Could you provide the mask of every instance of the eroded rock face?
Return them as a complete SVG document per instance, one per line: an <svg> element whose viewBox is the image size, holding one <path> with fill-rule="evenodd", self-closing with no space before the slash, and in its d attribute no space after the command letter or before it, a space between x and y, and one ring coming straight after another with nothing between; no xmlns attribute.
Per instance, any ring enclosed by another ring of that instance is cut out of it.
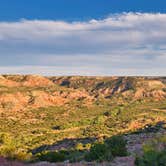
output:
<svg viewBox="0 0 166 166"><path fill-rule="evenodd" d="M36 75L19 75L21 76L17 75L10 76L6 75L8 76L0 76L0 84L1 86L14 87L18 87L22 86L33 87L38 86L36 87L41 87L54 85L54 83L52 81L45 77Z"/></svg>
<svg viewBox="0 0 166 166"><path fill-rule="evenodd" d="M34 90L29 93L23 93L19 92L13 93L8 93L0 94L0 111L6 110L15 111L24 110L29 107L34 108L44 107L53 106L63 106L63 105L75 100L75 101L80 100L84 100L85 102L86 103L91 104L94 99L94 98L84 91L77 90L69 92L62 92L56 91L51 93L51 94L47 92L39 90Z"/></svg>
<svg viewBox="0 0 166 166"><path fill-rule="evenodd" d="M5 75L0 77L0 111L7 110L13 110L15 111L25 109L28 107L37 108L41 107L54 106L61 106L73 101L84 101L85 105L93 104L94 101L101 97L106 98L111 98L120 96L124 98L129 98L133 100L147 99L162 100L166 97L166 83L165 78L157 78L135 77L54 77L49 78L36 75Z"/></svg>
<svg viewBox="0 0 166 166"><path fill-rule="evenodd" d="M139 90L138 88L134 95L134 97L137 101L137 99L148 98L152 98L156 100L161 100L165 98L166 98L166 92L162 90L158 90L146 91L145 89L141 88Z"/></svg>
<svg viewBox="0 0 166 166"><path fill-rule="evenodd" d="M22 86L34 87L35 86L42 87L54 85L52 84L54 83L47 78L41 76L35 75L28 75L30 76L25 76L25 78L23 82L22 81Z"/></svg>
<svg viewBox="0 0 166 166"><path fill-rule="evenodd" d="M53 82L58 85L76 89L83 88L87 91L94 95L109 98L113 97L116 95L121 95L121 94L125 97L131 97L136 100L146 98L153 98L156 100L161 100L166 97L166 91L165 93L166 83L165 78L151 77L59 77L55 77L51 79L53 80Z"/></svg>
<svg viewBox="0 0 166 166"><path fill-rule="evenodd" d="M0 95L0 112L4 110L20 110L24 108L27 104L29 99L29 96L25 96L25 95L19 92L17 92L13 94L9 94L5 93Z"/></svg>
<svg viewBox="0 0 166 166"><path fill-rule="evenodd" d="M19 83L16 82L5 78L6 77L0 76L0 86L14 87L19 86Z"/></svg>
<svg viewBox="0 0 166 166"><path fill-rule="evenodd" d="M25 110L29 107L31 108L35 108L53 106L61 106L73 101L81 100L85 101L85 104L91 104L94 99L94 97L90 95L87 91L83 89L79 90L80 89L64 88L58 87L49 79L44 77L38 76L33 76L29 75L27 76L1 76L0 79L0 112L8 110L12 111L16 111Z"/></svg>

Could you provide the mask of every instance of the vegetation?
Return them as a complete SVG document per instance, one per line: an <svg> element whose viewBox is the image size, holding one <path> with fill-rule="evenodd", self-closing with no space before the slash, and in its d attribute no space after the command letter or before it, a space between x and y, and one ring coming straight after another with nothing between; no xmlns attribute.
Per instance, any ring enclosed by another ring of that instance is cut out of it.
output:
<svg viewBox="0 0 166 166"><path fill-rule="evenodd" d="M108 148L104 143L98 143L94 144L91 148L89 154L88 152L86 156L85 157L85 159L88 161L92 161L96 160L101 162L102 161L108 161L112 160L113 156L112 158L112 154L111 152Z"/></svg>
<svg viewBox="0 0 166 166"><path fill-rule="evenodd" d="M143 151L144 153L142 157L138 157L136 160L136 165L141 166L145 166L149 165L154 166L166 166L166 148L165 150L166 144L166 137L160 137L158 138L153 140L148 143L149 144L144 145Z"/></svg>
<svg viewBox="0 0 166 166"><path fill-rule="evenodd" d="M71 148L72 149L65 149L57 151L44 151L35 155L36 160L54 162L58 162L68 160L71 162L77 162L82 160L91 161L95 161L99 162L104 161L110 161L114 158L112 157L121 156L127 156L126 143L124 140L121 136L116 136L101 142L97 141L93 143L84 144L80 143L76 144L76 146Z"/></svg>
<svg viewBox="0 0 166 166"><path fill-rule="evenodd" d="M162 81L155 83L159 79L135 78L117 78L73 77L53 77L44 79L21 76L4 76L3 81L7 79L6 83L2 85L0 77L0 156L12 159L27 161L44 161L57 162L67 160L72 162L84 160L91 161L109 161L118 156L124 156L128 155L126 148L126 142L122 136L131 133L156 132L165 127L166 115L166 100L163 96L165 85ZM153 153L144 151L144 157L136 159L138 166L148 160ZM165 151L155 151L155 155L160 161L164 160ZM140 92L140 88L144 88L144 92ZM48 81L49 85L45 85ZM160 125L155 125L160 123Z"/></svg>
<svg viewBox="0 0 166 166"><path fill-rule="evenodd" d="M86 154L85 159L88 161L95 161L93 160L102 161L109 161L113 159L113 157L121 156L125 156L127 155L126 142L123 138L124 137L118 136L114 136L104 141L106 142L101 143L97 143L93 144L91 148L90 149L89 153Z"/></svg>
<svg viewBox="0 0 166 166"><path fill-rule="evenodd" d="M125 156L127 155L126 142L123 138L122 136L115 136L111 137L112 138L106 140L107 148L110 149L111 152L114 157L117 156Z"/></svg>
<svg viewBox="0 0 166 166"><path fill-rule="evenodd" d="M166 164L166 151L164 150L159 152L157 151L149 151L144 153L143 157L136 160L136 165L141 166L145 166L149 165L154 166L165 166Z"/></svg>

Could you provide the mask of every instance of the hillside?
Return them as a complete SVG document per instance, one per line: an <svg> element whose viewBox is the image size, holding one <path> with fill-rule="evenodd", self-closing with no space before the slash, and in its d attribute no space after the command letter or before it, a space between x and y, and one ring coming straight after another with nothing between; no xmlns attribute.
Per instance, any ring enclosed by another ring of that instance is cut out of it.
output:
<svg viewBox="0 0 166 166"><path fill-rule="evenodd" d="M89 77L73 76L51 77L46 77L34 75L1 75L0 79L0 156L25 161L38 161L43 153L55 151L57 153L63 150L71 154L64 159L76 162L80 162L94 143L104 141L116 135L122 136L127 142L128 151L132 155L138 153L132 150L138 143L140 150L144 142L148 141L150 132L150 138L154 138L159 135L165 136L166 110L166 77ZM143 139L141 144L133 141L134 136ZM142 138L142 133L144 133Z"/></svg>

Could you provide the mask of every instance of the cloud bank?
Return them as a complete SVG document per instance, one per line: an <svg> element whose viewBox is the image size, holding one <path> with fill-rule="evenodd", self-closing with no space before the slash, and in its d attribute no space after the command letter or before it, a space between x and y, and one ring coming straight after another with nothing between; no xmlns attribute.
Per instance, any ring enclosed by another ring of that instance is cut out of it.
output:
<svg viewBox="0 0 166 166"><path fill-rule="evenodd" d="M166 75L165 65L166 59L166 14L154 13L124 13L111 15L107 18L102 20L91 20L87 22L72 22L37 20L22 20L18 22L0 22L0 73L28 73L48 75Z"/></svg>

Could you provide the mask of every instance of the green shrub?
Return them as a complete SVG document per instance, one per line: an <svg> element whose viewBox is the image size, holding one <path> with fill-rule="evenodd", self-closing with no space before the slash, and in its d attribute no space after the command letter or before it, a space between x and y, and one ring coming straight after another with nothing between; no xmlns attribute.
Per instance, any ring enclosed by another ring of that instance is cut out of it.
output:
<svg viewBox="0 0 166 166"><path fill-rule="evenodd" d="M37 154L37 158L41 161L57 162L61 162L65 160L65 154L63 152L59 152L53 151L54 152L49 152L45 151L47 152L43 152L39 154Z"/></svg>
<svg viewBox="0 0 166 166"><path fill-rule="evenodd" d="M98 161L102 162L100 161L106 161L104 160L109 161L112 159L112 155L108 148L105 144L101 143L97 143L95 144L90 148L90 152L85 155L85 159L88 161Z"/></svg>
<svg viewBox="0 0 166 166"><path fill-rule="evenodd" d="M156 151L148 151L145 153L144 154L141 158L137 158L135 163L136 163L137 166L166 166L166 150L160 152Z"/></svg>
<svg viewBox="0 0 166 166"><path fill-rule="evenodd" d="M158 162L160 166L166 166L166 150L165 150L161 152L160 151L159 157L159 161Z"/></svg>
<svg viewBox="0 0 166 166"><path fill-rule="evenodd" d="M137 157L136 161L136 165L139 166L148 166L146 165L155 166L166 166L166 151L165 146L166 140L164 135L163 137L159 137L155 139L152 140L143 146L143 152L144 152L143 156L139 158Z"/></svg>
<svg viewBox="0 0 166 166"><path fill-rule="evenodd" d="M79 162L83 160L84 160L85 151L75 150L72 150L68 151L68 154L66 154L66 159L70 161L71 162Z"/></svg>
<svg viewBox="0 0 166 166"><path fill-rule="evenodd" d="M106 140L106 143L108 147L111 151L111 152L114 157L117 156L125 156L127 155L126 142L123 138L122 136L115 136L111 137L112 138Z"/></svg>

